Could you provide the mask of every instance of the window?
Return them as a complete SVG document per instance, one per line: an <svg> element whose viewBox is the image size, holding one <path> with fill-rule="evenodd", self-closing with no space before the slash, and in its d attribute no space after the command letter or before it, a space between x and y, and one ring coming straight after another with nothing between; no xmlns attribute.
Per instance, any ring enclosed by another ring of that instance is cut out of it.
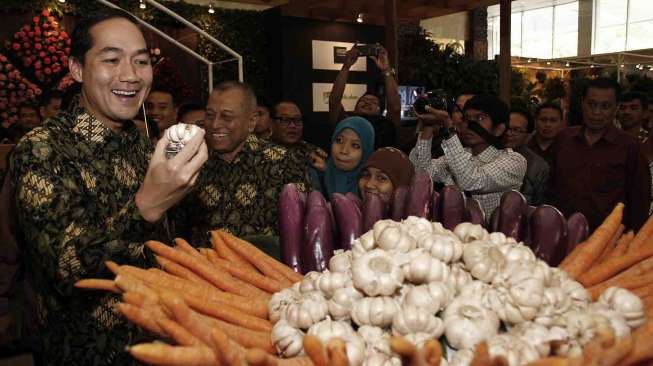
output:
<svg viewBox="0 0 653 366"><path fill-rule="evenodd" d="M568 0L532 0L528 1L513 2L511 18L511 54L517 56L540 58L556 58L573 56L577 55L578 35L578 1ZM499 5L488 7L488 43L489 59L493 58L500 53Z"/></svg>
<svg viewBox="0 0 653 366"><path fill-rule="evenodd" d="M594 11L593 53L596 54L648 48L653 47L653 38L650 33L653 28L653 9L649 0L595 0Z"/></svg>

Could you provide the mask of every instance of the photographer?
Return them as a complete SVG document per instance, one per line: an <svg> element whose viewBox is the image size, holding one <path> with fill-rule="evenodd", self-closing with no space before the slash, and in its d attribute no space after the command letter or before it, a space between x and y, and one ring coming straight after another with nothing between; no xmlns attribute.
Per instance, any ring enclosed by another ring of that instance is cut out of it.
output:
<svg viewBox="0 0 653 366"><path fill-rule="evenodd" d="M382 115L383 110L381 100L377 95L369 92L360 97L355 106L353 114L367 119L375 129L375 149L383 147L397 145L397 132L401 126L401 103L394 70L390 65L387 52L384 47L377 45L378 52L377 56L369 55L383 75L385 93L387 97L387 116ZM332 128L336 126L338 122L347 117L344 108L341 103L351 67L361 55L355 44L346 54L343 66L334 83L329 99L329 121Z"/></svg>
<svg viewBox="0 0 653 366"><path fill-rule="evenodd" d="M508 107L496 96L475 96L465 104L462 121L455 125L447 112L426 106L427 114L417 114L424 126L417 143L409 155L416 168L428 171L433 180L448 185L455 184L478 200L488 218L499 204L502 193L512 189L519 190L526 172L526 160L519 154L503 147L500 139L506 129L509 117ZM443 138L442 147L445 155L437 159L431 159L431 142L435 126L442 126L441 131Z"/></svg>

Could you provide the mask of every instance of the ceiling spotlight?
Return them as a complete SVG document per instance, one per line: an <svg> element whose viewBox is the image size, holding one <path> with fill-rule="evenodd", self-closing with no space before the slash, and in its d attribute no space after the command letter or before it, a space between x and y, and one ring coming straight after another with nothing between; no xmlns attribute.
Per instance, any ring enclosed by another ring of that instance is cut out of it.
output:
<svg viewBox="0 0 653 366"><path fill-rule="evenodd" d="M65 0L58 0L59 3L64 3L67 1Z"/></svg>
<svg viewBox="0 0 653 366"><path fill-rule="evenodd" d="M139 7L141 9L146 9L147 6L146 5L143 0L138 1L140 2Z"/></svg>
<svg viewBox="0 0 653 366"><path fill-rule="evenodd" d="M359 13L357 17L356 22L361 23L363 23L364 19L363 18L363 13Z"/></svg>
<svg viewBox="0 0 653 366"><path fill-rule="evenodd" d="M531 63L531 59L530 58L526 61L529 63Z"/></svg>
<svg viewBox="0 0 653 366"><path fill-rule="evenodd" d="M209 4L209 6L208 13L210 14L214 14L215 12L214 7L213 9L212 4Z"/></svg>
<svg viewBox="0 0 653 366"><path fill-rule="evenodd" d="M623 68L626 66L623 64L621 64L620 67Z"/></svg>
<svg viewBox="0 0 653 366"><path fill-rule="evenodd" d="M635 67L636 69L640 69L641 67L640 63L639 65L638 63Z"/></svg>
<svg viewBox="0 0 653 366"><path fill-rule="evenodd" d="M565 66L568 67L570 67L570 63L568 62L566 62Z"/></svg>
<svg viewBox="0 0 653 366"><path fill-rule="evenodd" d="M596 66L592 64L591 66L590 64L590 68L594 68Z"/></svg>
<svg viewBox="0 0 653 366"><path fill-rule="evenodd" d="M546 62L547 65L551 65L551 62L549 61Z"/></svg>

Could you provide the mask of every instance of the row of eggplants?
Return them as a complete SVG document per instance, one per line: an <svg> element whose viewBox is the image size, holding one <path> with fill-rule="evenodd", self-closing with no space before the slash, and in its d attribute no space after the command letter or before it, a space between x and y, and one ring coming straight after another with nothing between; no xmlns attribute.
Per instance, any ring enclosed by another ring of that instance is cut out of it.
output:
<svg viewBox="0 0 653 366"><path fill-rule="evenodd" d="M446 186L440 192L434 191L430 176L426 172L417 171L408 187L403 186L396 188L389 203L385 203L378 194L368 194L363 201L353 193L342 194L334 193L328 203L320 192L315 191L305 194L291 184L285 186L279 198L279 226L282 261L300 273L325 270L334 251L338 249L349 250L355 239L372 228L375 222L388 218L399 221L413 215L442 223L445 228L452 230L461 222L470 222L483 225L492 232L501 232L529 245L539 257L554 267L580 242L586 239L589 231L586 219L581 213L575 213L567 219L553 206L545 205L534 207L528 205L523 195L515 190L503 194L500 204L487 221L478 200L467 196L456 186Z"/></svg>

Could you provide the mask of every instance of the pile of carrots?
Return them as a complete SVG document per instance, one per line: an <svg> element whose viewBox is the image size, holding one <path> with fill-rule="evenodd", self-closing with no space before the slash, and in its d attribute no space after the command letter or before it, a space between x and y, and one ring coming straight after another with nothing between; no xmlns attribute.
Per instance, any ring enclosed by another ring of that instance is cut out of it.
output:
<svg viewBox="0 0 653 366"><path fill-rule="evenodd" d="M118 311L133 323L166 341L132 345L128 347L128 352L139 361L155 365L269 365L292 366L312 365L308 357L278 359L270 335L273 326L267 319L268 315L267 304L272 294L302 280L303 276L267 255L253 245L223 231L213 231L211 240L214 248L196 249L182 239L176 239L174 247L156 241L147 242L146 246L155 253L157 261L162 269L151 268L147 269L107 262L107 266L115 275L114 280L96 279L84 279L76 283L77 288L106 290L122 294L122 301L117 306Z"/></svg>

